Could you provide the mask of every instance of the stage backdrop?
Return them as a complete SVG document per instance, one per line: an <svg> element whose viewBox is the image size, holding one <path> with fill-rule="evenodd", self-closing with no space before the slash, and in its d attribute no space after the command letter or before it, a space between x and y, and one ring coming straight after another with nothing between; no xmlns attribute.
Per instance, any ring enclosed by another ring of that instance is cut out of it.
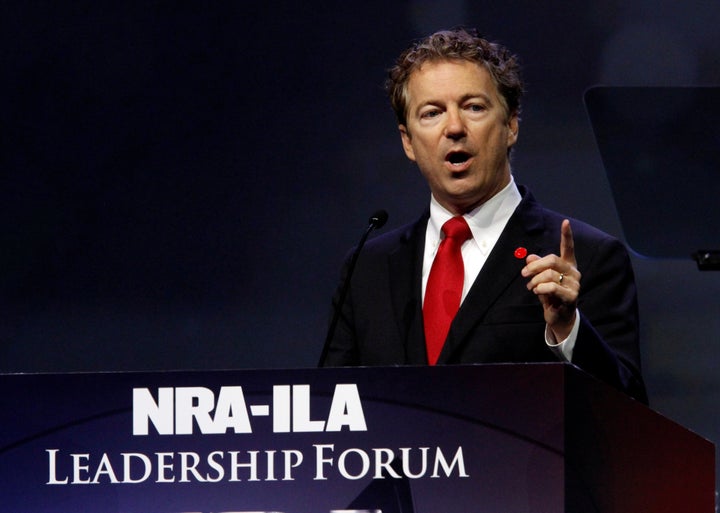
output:
<svg viewBox="0 0 720 513"><path fill-rule="evenodd" d="M6 0L0 6L0 282L0 368L2 372L307 367L316 363L342 258L359 237L370 213L380 207L390 211L389 229L414 219L428 203L428 189L402 153L394 119L381 88L387 67L410 41L436 29L461 24L474 26L518 52L524 64L528 88L513 166L516 180L529 186L545 204L624 238L583 101L583 93L593 85L692 86L720 83L720 4L706 1L552 2L429 1L267 2L29 2ZM711 439L720 439L720 417L711 414L719 401L720 273L699 273L691 260L635 260L641 305L644 367L654 408Z"/></svg>

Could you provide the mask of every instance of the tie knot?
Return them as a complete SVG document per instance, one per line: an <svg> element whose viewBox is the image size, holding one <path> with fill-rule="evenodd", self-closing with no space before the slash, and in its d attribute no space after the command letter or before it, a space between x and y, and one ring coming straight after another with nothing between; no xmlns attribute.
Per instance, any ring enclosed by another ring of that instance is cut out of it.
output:
<svg viewBox="0 0 720 513"><path fill-rule="evenodd" d="M472 233L465 219L461 216L456 216L447 221L442 227L443 232L447 238L451 238L462 243L472 237Z"/></svg>

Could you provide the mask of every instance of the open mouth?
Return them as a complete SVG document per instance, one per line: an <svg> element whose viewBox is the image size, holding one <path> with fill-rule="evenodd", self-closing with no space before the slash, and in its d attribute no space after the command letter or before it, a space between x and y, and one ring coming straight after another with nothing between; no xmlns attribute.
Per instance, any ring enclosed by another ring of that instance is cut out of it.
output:
<svg viewBox="0 0 720 513"><path fill-rule="evenodd" d="M471 156L469 153L461 151L454 151L446 154L446 161L454 166L460 166L464 164L469 160Z"/></svg>

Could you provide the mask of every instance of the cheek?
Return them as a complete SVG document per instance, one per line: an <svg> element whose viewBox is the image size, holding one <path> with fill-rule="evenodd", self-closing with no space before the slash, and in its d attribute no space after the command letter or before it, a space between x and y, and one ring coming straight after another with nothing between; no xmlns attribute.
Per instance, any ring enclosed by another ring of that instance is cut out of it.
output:
<svg viewBox="0 0 720 513"><path fill-rule="evenodd" d="M436 151L436 147L429 141L419 137L416 137L413 141L413 149L416 159L427 159L431 158L435 155Z"/></svg>

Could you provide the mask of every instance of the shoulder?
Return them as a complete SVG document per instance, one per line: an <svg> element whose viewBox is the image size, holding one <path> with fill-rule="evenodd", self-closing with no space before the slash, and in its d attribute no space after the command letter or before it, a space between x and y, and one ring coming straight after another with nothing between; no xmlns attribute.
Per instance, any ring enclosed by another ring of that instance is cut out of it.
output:
<svg viewBox="0 0 720 513"><path fill-rule="evenodd" d="M570 221L574 238L578 241L589 244L594 245L601 243L607 243L620 242L617 238L577 218L560 213L544 206L536 200L530 191L524 186L519 186L522 196L522 201L518 208L518 212L532 228L559 235L559 230L563 220L567 219Z"/></svg>
<svg viewBox="0 0 720 513"><path fill-rule="evenodd" d="M528 231L534 231L542 234L541 236L550 252L555 251L560 239L560 227L564 219L570 220L578 261L586 264L591 261L596 262L608 258L622 262L625 266L629 261L629 255L625 246L618 238L603 231L582 220L566 215L545 207L536 200L527 188L520 187L523 198L517 212Z"/></svg>

